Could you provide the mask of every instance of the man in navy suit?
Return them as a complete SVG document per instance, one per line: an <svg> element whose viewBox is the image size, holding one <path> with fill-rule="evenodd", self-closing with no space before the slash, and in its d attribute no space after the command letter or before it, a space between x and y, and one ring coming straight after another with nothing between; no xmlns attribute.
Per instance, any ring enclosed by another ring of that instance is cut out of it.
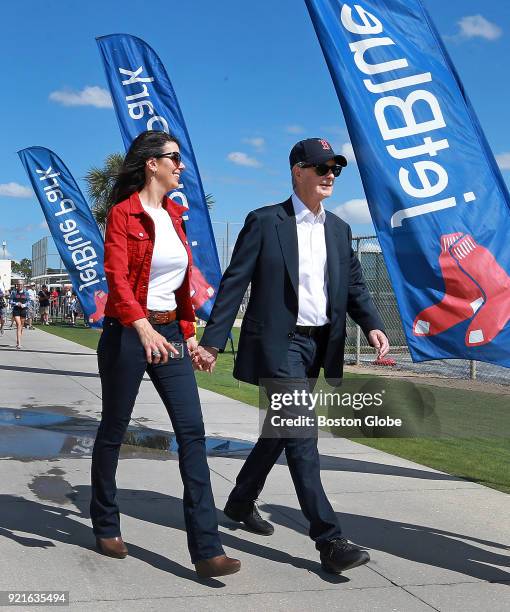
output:
<svg viewBox="0 0 510 612"><path fill-rule="evenodd" d="M294 193L287 201L250 212L238 237L229 266L222 279L213 309L203 335L196 358L201 369L213 370L218 352L223 351L247 287L251 283L250 300L242 323L234 375L237 379L264 387L269 394L272 383L281 383L289 389L311 390L322 366L327 380L342 378L347 313L359 325L380 358L387 354L389 347L382 323L363 280L360 264L351 246L351 229L344 221L323 207L322 201L332 195L334 182L347 162L344 156L336 155L326 140L314 138L297 142L289 155ZM367 562L370 556L344 538L338 521L321 483L316 426L303 435L276 432L267 426L267 419L262 433L239 474L224 511L231 519L242 522L258 533L269 535L275 530L271 524L260 517L255 502L273 465L284 449L301 508L310 525L310 535L319 551L323 569L336 574Z"/></svg>

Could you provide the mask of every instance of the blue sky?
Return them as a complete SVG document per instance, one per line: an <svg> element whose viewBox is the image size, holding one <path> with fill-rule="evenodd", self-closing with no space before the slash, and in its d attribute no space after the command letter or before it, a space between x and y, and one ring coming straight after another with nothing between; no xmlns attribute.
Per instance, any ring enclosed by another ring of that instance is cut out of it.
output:
<svg viewBox="0 0 510 612"><path fill-rule="evenodd" d="M61 156L84 190L82 178L91 166L100 165L110 152L124 151L113 109L109 107L106 83L94 37L122 31L141 37L155 49L165 65L180 102L195 151L206 193L211 191L217 201L212 216L221 246L222 221L231 221L234 237L249 210L287 198L290 192L287 152L298 139L314 136L326 137L337 149L349 152L349 139L336 95L303 0L261 0L254 2L195 0L176 2L154 0L144 5L137 1L28 0L2 5L2 35L0 42L4 82L0 103L1 138L0 153L0 243L5 240L11 258L31 257L31 244L47 233L43 217L15 151L34 144L49 147ZM442 35L508 183L510 176L510 122L508 108L510 84L506 62L510 54L510 3L494 0L483 2L472 0L423 0ZM328 208L339 211L352 225L354 234L372 233L357 167L353 160L336 183L334 196L326 202Z"/></svg>

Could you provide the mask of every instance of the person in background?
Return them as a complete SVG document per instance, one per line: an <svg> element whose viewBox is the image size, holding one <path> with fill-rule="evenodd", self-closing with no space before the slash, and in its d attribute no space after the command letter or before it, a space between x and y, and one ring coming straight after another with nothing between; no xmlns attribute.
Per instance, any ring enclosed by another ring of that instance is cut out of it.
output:
<svg viewBox="0 0 510 612"><path fill-rule="evenodd" d="M72 293L69 304L69 311L71 319L71 323L74 327L76 323L76 319L79 307L79 303L76 294Z"/></svg>
<svg viewBox="0 0 510 612"><path fill-rule="evenodd" d="M51 291L50 296L50 314L52 318L52 319L57 316L58 312L58 306L59 294L56 288L55 288Z"/></svg>
<svg viewBox="0 0 510 612"><path fill-rule="evenodd" d="M16 289L11 293L10 300L12 308L12 313L16 326L16 349L22 349L21 341L23 333L24 325L27 314L29 298L27 291L24 288L24 284L22 280L17 280Z"/></svg>
<svg viewBox="0 0 510 612"><path fill-rule="evenodd" d="M39 309L41 320L42 325L49 325L48 316L49 318L50 298L50 293L46 284L43 284L41 289L38 294L39 304Z"/></svg>
<svg viewBox="0 0 510 612"><path fill-rule="evenodd" d="M4 328L7 306L7 296L2 287L0 287L0 336L4 336Z"/></svg>
<svg viewBox="0 0 510 612"><path fill-rule="evenodd" d="M34 329L33 325L33 321L35 316L35 312L36 300L37 297L35 289L35 284L31 284L27 285L27 293L29 297L27 309L27 316L25 324L25 328L32 330Z"/></svg>
<svg viewBox="0 0 510 612"><path fill-rule="evenodd" d="M68 316L72 318L71 316L70 307L72 297L74 293L71 288L66 289L68 290L63 290L62 294L60 295L63 295L64 311L64 317L67 318Z"/></svg>

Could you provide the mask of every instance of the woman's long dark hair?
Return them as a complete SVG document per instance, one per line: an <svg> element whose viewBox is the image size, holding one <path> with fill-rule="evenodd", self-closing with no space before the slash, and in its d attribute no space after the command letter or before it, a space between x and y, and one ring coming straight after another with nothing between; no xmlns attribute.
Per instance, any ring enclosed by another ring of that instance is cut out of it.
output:
<svg viewBox="0 0 510 612"><path fill-rule="evenodd" d="M118 203L130 197L133 193L141 190L145 184L145 168L147 159L157 156L163 153L164 145L170 142L173 142L179 145L178 139L174 136L162 131L145 131L138 135L132 143L126 155L120 172L117 174L115 183L112 189L111 200L114 204Z"/></svg>

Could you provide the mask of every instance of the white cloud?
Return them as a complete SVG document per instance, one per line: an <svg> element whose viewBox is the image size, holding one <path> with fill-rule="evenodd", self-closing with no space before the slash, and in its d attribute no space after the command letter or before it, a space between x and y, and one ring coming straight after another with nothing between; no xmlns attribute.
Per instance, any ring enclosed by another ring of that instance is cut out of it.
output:
<svg viewBox="0 0 510 612"><path fill-rule="evenodd" d="M34 195L32 189L28 187L26 187L14 182L9 182L11 183L0 184L0 196L19 198L29 198Z"/></svg>
<svg viewBox="0 0 510 612"><path fill-rule="evenodd" d="M372 221L366 199L352 199L335 208L332 212L336 214L349 224L370 224Z"/></svg>
<svg viewBox="0 0 510 612"><path fill-rule="evenodd" d="M322 134L331 134L338 137L339 136L344 137L348 134L347 133L346 129L338 126L339 125L330 125L326 126L322 126L320 129Z"/></svg>
<svg viewBox="0 0 510 612"><path fill-rule="evenodd" d="M261 163L256 159L247 155L246 153L242 152L232 152L227 155L227 159L234 163L238 165L250 167L260 167Z"/></svg>
<svg viewBox="0 0 510 612"><path fill-rule="evenodd" d="M356 163L356 159L354 153L353 147L351 143L347 142L341 145L341 152L344 157L346 157L347 161L350 163Z"/></svg>
<svg viewBox="0 0 510 612"><path fill-rule="evenodd" d="M496 155L496 160L501 170L510 170L510 152L506 152Z"/></svg>
<svg viewBox="0 0 510 612"><path fill-rule="evenodd" d="M460 36L463 38L470 38L479 37L488 40L497 40L502 34L502 29L497 25L487 20L481 15L475 15L473 16L464 16L458 23L460 30Z"/></svg>
<svg viewBox="0 0 510 612"><path fill-rule="evenodd" d="M304 132L306 130L302 126L294 124L295 125L289 125L285 127L285 131L288 133L293 134L300 134Z"/></svg>
<svg viewBox="0 0 510 612"><path fill-rule="evenodd" d="M248 144L255 148L258 152L262 151L264 148L265 143L265 139L261 137L254 137L252 138L245 138L244 137L243 142Z"/></svg>
<svg viewBox="0 0 510 612"><path fill-rule="evenodd" d="M99 108L113 108L112 100L109 92L98 86L86 86L80 91L70 90L72 89L58 90L49 94L49 99L65 106L93 106Z"/></svg>
<svg viewBox="0 0 510 612"><path fill-rule="evenodd" d="M49 230L49 227L46 220L42 220L44 221L40 222L39 227L41 229Z"/></svg>

